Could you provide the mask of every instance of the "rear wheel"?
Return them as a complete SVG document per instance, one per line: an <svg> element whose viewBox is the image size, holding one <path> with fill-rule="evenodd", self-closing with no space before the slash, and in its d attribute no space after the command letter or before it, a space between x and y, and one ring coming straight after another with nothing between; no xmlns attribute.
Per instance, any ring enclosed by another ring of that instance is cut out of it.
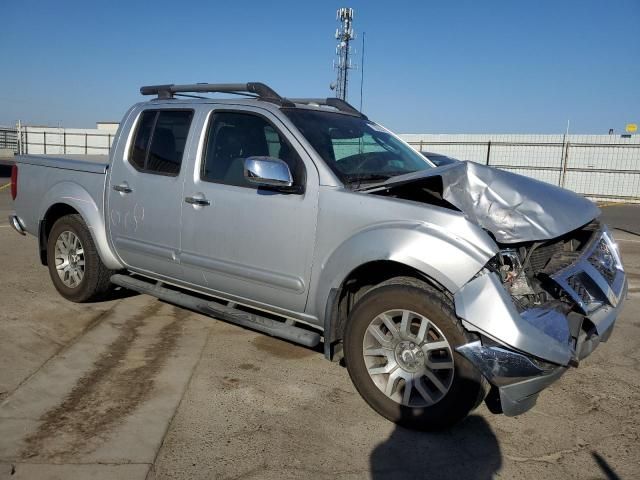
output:
<svg viewBox="0 0 640 480"><path fill-rule="evenodd" d="M421 281L407 278L397 278L386 282L366 293L355 306L350 316L345 335L345 359L350 376L358 391L371 407L386 418L407 427L425 430L436 430L450 427L467 416L484 398L485 389L482 376L466 359L456 352L455 348L472 340L462 327L454 312L451 302L443 293Z"/></svg>
<svg viewBox="0 0 640 480"><path fill-rule="evenodd" d="M88 228L80 215L74 214L62 217L55 222L48 236L47 254L49 273L55 287L62 296L68 300L75 302L88 302L100 300L111 289L110 277L113 272L102 263Z"/></svg>

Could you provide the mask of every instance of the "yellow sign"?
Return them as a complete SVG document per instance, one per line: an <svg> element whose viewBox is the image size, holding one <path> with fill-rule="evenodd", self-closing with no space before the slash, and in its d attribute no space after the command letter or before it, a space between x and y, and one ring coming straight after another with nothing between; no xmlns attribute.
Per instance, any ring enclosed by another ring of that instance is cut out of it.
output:
<svg viewBox="0 0 640 480"><path fill-rule="evenodd" d="M626 132L631 133L633 133L637 132L638 127L637 124L636 124L631 123L626 125Z"/></svg>

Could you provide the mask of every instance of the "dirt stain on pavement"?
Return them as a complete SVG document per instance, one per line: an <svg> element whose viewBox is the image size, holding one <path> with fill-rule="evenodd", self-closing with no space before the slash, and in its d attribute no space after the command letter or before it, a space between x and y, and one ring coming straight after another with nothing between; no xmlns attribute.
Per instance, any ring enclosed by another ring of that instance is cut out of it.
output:
<svg viewBox="0 0 640 480"><path fill-rule="evenodd" d="M252 342L256 348L263 351L280 358L289 359L302 359L316 354L313 350L291 344L282 340L267 336L260 336L255 338Z"/></svg>
<svg viewBox="0 0 640 480"><path fill-rule="evenodd" d="M222 383L222 387L227 390L239 388L240 384L240 380L239 379L227 376L224 376L221 381Z"/></svg>
<svg viewBox="0 0 640 480"><path fill-rule="evenodd" d="M239 367L240 369L248 371L258 371L261 369L260 368L250 363L243 363L239 365Z"/></svg>
<svg viewBox="0 0 640 480"><path fill-rule="evenodd" d="M41 458L62 460L80 452L91 452L104 440L110 431L147 399L155 384L155 378L174 349L182 331L182 320L190 313L174 308L173 313L158 331L147 332L153 327L158 328L153 322L161 320L156 317L164 304L156 300L132 318L121 325L121 332L94 364L91 370L80 378L63 402L43 415L38 430L27 438L21 454L22 459Z"/></svg>

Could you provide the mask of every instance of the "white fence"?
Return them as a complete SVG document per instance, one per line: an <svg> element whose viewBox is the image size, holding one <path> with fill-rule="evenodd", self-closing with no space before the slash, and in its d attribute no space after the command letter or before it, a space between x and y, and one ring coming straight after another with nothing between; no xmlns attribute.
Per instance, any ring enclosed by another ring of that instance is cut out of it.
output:
<svg viewBox="0 0 640 480"><path fill-rule="evenodd" d="M108 154L117 129L117 124L108 124L104 127L99 127L95 129L84 129L43 127L23 126L20 129L21 152L27 154Z"/></svg>
<svg viewBox="0 0 640 480"><path fill-rule="evenodd" d="M420 151L438 153L456 158L485 164L524 175L567 188L597 200L611 200L633 202L640 202L640 136L587 135L504 135L404 134L402 138Z"/></svg>
<svg viewBox="0 0 640 480"><path fill-rule="evenodd" d="M630 202L640 202L640 135L627 136L611 135L548 135L430 134L402 134L402 138L419 151L439 153L463 160L478 162L521 174L570 189L596 200L610 200ZM108 154L118 124L105 124L96 129L78 129L23 126L18 136L21 152L31 154Z"/></svg>

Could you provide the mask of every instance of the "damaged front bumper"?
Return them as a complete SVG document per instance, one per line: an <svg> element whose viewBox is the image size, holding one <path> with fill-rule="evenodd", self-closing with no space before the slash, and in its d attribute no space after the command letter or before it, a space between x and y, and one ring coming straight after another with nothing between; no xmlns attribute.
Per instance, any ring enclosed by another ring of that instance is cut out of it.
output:
<svg viewBox="0 0 640 480"><path fill-rule="evenodd" d="M474 364L498 391L502 410L508 416L518 415L533 407L540 392L560 377L569 366L575 366L610 336L627 293L627 281L616 245L608 231L602 228L594 237L575 262L553 274L551 278L576 306L569 314L558 300L523 311L519 311L496 273L483 272L459 290L454 296L456 311L466 329L480 334L480 340L458 347L457 351Z"/></svg>

